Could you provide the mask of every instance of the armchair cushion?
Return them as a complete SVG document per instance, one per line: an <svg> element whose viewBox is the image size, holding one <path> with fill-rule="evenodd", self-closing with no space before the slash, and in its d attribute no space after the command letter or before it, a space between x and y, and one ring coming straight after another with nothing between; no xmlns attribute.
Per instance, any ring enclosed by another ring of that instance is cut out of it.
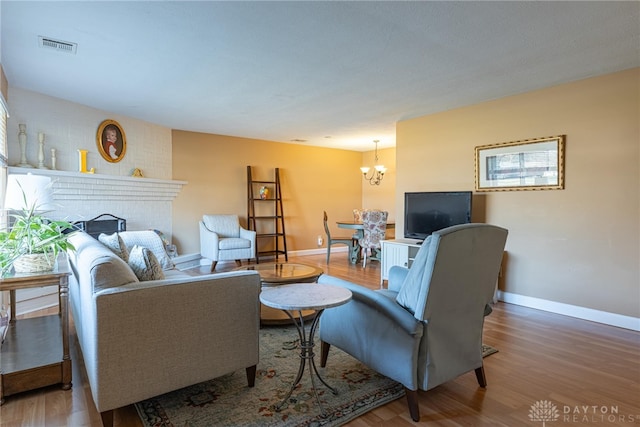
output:
<svg viewBox="0 0 640 427"><path fill-rule="evenodd" d="M430 281L430 277L435 259L435 252L437 248L433 250L433 259L429 260L429 255L431 251L432 240L432 236L428 236L421 246L412 264L412 268L409 269L399 290L396 300L400 305L414 314L422 307L418 307L421 301L425 301Z"/></svg>
<svg viewBox="0 0 640 427"><path fill-rule="evenodd" d="M380 290L375 291L359 285L329 275L323 274L318 278L318 283L343 287L349 289L352 293L352 300L362 303L370 307L375 311L397 324L407 334L419 336L422 332L422 325L406 310L398 305L387 293Z"/></svg>
<svg viewBox="0 0 640 427"><path fill-rule="evenodd" d="M219 241L219 250L245 249L251 247L251 241L247 239L243 238L224 238Z"/></svg>

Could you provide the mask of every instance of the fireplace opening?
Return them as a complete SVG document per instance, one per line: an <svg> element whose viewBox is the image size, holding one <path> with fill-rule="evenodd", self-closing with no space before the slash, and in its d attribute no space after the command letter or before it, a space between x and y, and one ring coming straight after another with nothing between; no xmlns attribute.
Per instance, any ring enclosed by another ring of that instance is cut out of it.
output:
<svg viewBox="0 0 640 427"><path fill-rule="evenodd" d="M118 232L126 231L126 220L124 219L108 213L104 213L92 219L84 221L77 221L72 224L78 229L84 231L88 234L97 239L101 233L112 234Z"/></svg>

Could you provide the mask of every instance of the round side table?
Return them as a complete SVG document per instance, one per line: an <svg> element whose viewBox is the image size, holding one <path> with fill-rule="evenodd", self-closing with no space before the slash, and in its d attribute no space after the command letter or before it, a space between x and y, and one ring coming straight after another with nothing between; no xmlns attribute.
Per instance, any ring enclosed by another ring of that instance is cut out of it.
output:
<svg viewBox="0 0 640 427"><path fill-rule="evenodd" d="M323 416L327 415L317 393L314 377L318 378L334 395L338 391L331 387L319 374L314 360L314 337L322 314L325 309L345 304L353 297L350 290L336 286L320 284L297 283L262 289L260 300L264 305L274 308L283 310L295 325L299 336L300 344L300 363L297 375L289 391L283 400L276 406L276 410L280 410L289 399L294 389L301 380L307 361L309 366L309 371L313 393ZM315 310L308 334L305 328L305 321L302 310Z"/></svg>

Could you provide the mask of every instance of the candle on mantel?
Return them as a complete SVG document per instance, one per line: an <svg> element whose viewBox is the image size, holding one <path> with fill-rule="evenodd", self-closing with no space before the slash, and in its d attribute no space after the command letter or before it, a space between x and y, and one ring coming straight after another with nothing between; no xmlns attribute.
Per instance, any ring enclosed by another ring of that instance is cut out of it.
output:
<svg viewBox="0 0 640 427"><path fill-rule="evenodd" d="M56 150L55 148L51 148L51 168L52 170L56 170L56 160L57 162L56 155Z"/></svg>
<svg viewBox="0 0 640 427"><path fill-rule="evenodd" d="M38 168L43 169L49 169L45 166L44 159L45 161L44 146L45 135L43 132L39 132L38 135L39 146L38 155Z"/></svg>

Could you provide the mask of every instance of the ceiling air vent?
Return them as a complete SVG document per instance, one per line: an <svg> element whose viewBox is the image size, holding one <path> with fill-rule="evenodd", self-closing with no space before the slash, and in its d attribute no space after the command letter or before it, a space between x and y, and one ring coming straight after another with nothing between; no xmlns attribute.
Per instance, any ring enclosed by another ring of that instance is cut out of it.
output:
<svg viewBox="0 0 640 427"><path fill-rule="evenodd" d="M74 54L76 53L77 45L76 43L72 43L51 38L47 37L39 36L39 46L43 48L50 49L63 52Z"/></svg>

